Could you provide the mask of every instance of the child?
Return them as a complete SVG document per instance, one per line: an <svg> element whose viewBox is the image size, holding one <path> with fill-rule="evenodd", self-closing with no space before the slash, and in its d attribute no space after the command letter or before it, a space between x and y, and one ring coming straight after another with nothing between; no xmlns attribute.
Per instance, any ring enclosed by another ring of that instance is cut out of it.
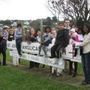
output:
<svg viewBox="0 0 90 90"><path fill-rule="evenodd" d="M76 48L76 43L79 42L79 38L77 32L75 32L75 28L72 28L70 31L70 36L72 40L72 44L73 50L74 52L73 57L76 57L77 56L77 52L78 48ZM77 71L78 63L76 62L69 61L69 75L71 75L71 73L74 78L77 74Z"/></svg>

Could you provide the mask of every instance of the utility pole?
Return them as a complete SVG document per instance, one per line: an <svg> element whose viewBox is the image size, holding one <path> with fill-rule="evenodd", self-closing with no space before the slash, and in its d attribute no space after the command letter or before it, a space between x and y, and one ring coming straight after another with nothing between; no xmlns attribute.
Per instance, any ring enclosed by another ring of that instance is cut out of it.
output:
<svg viewBox="0 0 90 90"><path fill-rule="evenodd" d="M41 37L41 42L43 42L43 19L40 20L40 25Z"/></svg>
<svg viewBox="0 0 90 90"><path fill-rule="evenodd" d="M41 19L40 22L40 29L42 33L43 31L43 19Z"/></svg>

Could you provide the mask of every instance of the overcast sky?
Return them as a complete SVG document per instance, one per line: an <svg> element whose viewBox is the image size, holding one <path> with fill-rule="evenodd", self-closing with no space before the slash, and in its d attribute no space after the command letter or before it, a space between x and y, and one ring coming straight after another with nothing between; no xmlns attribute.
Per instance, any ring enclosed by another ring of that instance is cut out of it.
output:
<svg viewBox="0 0 90 90"><path fill-rule="evenodd" d="M47 0L0 0L0 20L5 19L31 19L44 18L48 16L52 17L52 15L50 11L48 10L47 5Z"/></svg>

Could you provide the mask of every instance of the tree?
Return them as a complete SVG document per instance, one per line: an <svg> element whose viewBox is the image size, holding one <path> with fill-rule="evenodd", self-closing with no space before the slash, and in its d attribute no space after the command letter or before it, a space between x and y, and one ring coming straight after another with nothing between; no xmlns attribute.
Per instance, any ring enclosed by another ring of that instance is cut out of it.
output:
<svg viewBox="0 0 90 90"><path fill-rule="evenodd" d="M52 27L52 25L53 23L51 18L50 17L46 17L48 18L43 19L43 23L44 27L47 26Z"/></svg>
<svg viewBox="0 0 90 90"><path fill-rule="evenodd" d="M52 16L52 21L55 23L58 21L56 16L54 16L53 18Z"/></svg>
<svg viewBox="0 0 90 90"><path fill-rule="evenodd" d="M59 1L52 0L48 0L48 3L49 7L48 8L53 15L57 17L58 20L61 12L60 6L58 2ZM60 0L62 1L64 0Z"/></svg>
<svg viewBox="0 0 90 90"><path fill-rule="evenodd" d="M30 26L34 28L36 30L40 29L40 19L36 19L38 20L33 20L30 24Z"/></svg>
<svg viewBox="0 0 90 90"><path fill-rule="evenodd" d="M56 17L58 13L58 18L61 14L62 15L64 16L64 20L66 18L69 18L76 22L77 25L78 22L82 22L84 24L89 22L90 16L90 8L88 6L88 0L48 0L48 4L51 11L55 14L56 14Z"/></svg>
<svg viewBox="0 0 90 90"><path fill-rule="evenodd" d="M46 20L47 26L51 26L52 25L52 21L50 17L47 17Z"/></svg>
<svg viewBox="0 0 90 90"><path fill-rule="evenodd" d="M1 20L0 23L1 24L10 26L11 25L11 21L9 20Z"/></svg>

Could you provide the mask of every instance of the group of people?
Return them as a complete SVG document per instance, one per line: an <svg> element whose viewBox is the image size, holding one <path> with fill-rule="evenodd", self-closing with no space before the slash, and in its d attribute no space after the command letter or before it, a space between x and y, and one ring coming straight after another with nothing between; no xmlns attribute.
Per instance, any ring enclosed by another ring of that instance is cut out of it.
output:
<svg viewBox="0 0 90 90"><path fill-rule="evenodd" d="M2 63L0 59L0 62L1 65L6 65L6 54L7 44L7 40L10 41L14 40L16 38L18 37L15 35L15 34L17 30L13 30L16 29L11 26L10 27L8 26L3 26L3 28L0 28L0 54L4 55L3 56L3 58ZM18 49L19 46L16 44L16 45ZM17 38L16 41L17 44ZM19 53L19 50L17 49L18 50ZM18 26L17 25L17 27L18 27Z"/></svg>
<svg viewBox="0 0 90 90"><path fill-rule="evenodd" d="M77 28L74 24L71 28L69 25L70 23L67 19L65 22L57 24L59 25L58 28L59 28L57 34L56 39L54 45L51 49L51 58L53 58L57 57L57 58L61 56L61 54L65 53L65 49L68 45L69 44L71 43L73 48L73 52L71 53L73 53L73 57L76 57L78 53L78 48L80 48L80 54L82 58L82 64L84 73L85 79L86 80L82 81L82 84L87 85L85 84L90 84L90 59L89 61L90 57L90 25L86 24L83 26L83 29L79 28ZM78 63L77 62L73 62L69 60L69 75L72 75L74 78L77 74ZM65 65L67 65L67 62L65 61L66 62ZM77 43L80 43L78 46ZM65 68L66 70L66 67Z"/></svg>
<svg viewBox="0 0 90 90"><path fill-rule="evenodd" d="M1 31L0 34L0 53L2 53L3 57L3 61L2 65L6 65L6 54L7 40L11 41L15 39L17 51L18 51L19 56L22 56L21 49L21 44L23 40L28 43L36 42L40 43L38 55L41 55L41 50L43 50L46 58L48 56L47 53L47 47L51 44L49 43L53 43L51 47L51 54L50 58L52 59L53 58L61 58L63 53L65 54L66 52L66 47L70 44L72 44L73 50L73 57L76 57L77 55L78 48L79 48L80 48L80 54L82 58L82 63L85 79L82 83L83 84L90 84L90 59L89 61L90 57L90 25L85 25L83 30L82 29L77 27L74 25L70 25L70 21L68 20L63 21L65 22L59 22L57 26L55 28L45 27L44 31L43 32L39 30L37 31L35 31L35 29L31 27L30 29L26 31L25 35L23 33L23 29L21 24L18 24L16 28L15 29L14 31L12 27L9 28L9 32L7 27L3 27L2 33ZM77 73L78 63L77 62L73 62L69 60L69 64L66 59L65 61L64 59L65 63L65 67L64 71L66 71L67 67L67 62L69 65L69 71L68 73L74 77L78 74ZM39 63L37 63L30 61L30 68L37 67L37 68L39 67ZM82 43L79 45L79 47L76 46L76 42L77 44L78 42ZM23 36L23 34L24 35L24 39Z"/></svg>

